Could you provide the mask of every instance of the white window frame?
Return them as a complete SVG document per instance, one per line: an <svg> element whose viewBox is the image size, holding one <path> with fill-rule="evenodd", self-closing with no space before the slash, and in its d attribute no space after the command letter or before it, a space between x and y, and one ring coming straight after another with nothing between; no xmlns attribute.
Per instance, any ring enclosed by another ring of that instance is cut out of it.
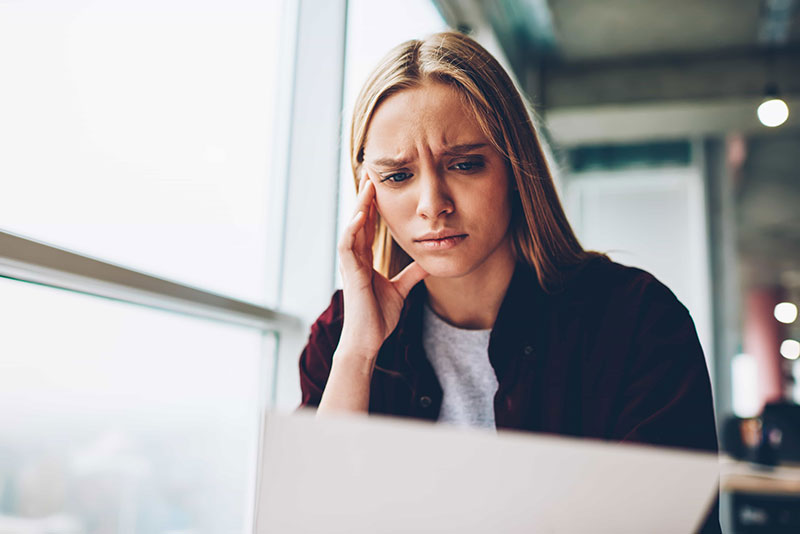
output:
<svg viewBox="0 0 800 534"><path fill-rule="evenodd" d="M270 245L277 255L265 275L276 285L277 305L273 308L261 306L141 272L22 236L0 229L0 277L22 281L258 329L276 334L277 340L275 367L267 381L269 405L287 407L299 400L299 378L297 374L297 359L310 323L324 306L333 291L336 244L335 225L338 200L339 139L345 38L346 0L287 0L281 41L282 51L278 71L284 81L277 89L275 158L271 166Z"/></svg>

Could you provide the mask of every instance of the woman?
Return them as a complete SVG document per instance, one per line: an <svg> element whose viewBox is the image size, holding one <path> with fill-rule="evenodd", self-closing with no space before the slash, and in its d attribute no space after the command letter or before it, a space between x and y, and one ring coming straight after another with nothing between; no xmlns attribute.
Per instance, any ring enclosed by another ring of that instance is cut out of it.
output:
<svg viewBox="0 0 800 534"><path fill-rule="evenodd" d="M356 212L338 242L343 288L312 327L309 341L300 358L302 406L317 406L318 413L341 411L378 413L494 428L505 428L717 451L717 444L710 385L703 355L690 315L670 291L647 272L614 263L602 254L583 250L566 219L534 127L520 95L498 62L476 42L458 33L447 32L404 43L390 52L366 83L357 100L352 125L351 158L358 196Z"/></svg>

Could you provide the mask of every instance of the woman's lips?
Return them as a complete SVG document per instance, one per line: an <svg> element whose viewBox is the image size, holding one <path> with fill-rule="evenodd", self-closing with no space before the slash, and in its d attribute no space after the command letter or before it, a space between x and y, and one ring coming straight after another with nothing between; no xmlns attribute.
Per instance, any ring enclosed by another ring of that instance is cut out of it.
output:
<svg viewBox="0 0 800 534"><path fill-rule="evenodd" d="M445 250L450 249L456 246L466 239L467 235L460 235L443 238L444 239L435 239L419 241L417 242L424 248L430 250Z"/></svg>

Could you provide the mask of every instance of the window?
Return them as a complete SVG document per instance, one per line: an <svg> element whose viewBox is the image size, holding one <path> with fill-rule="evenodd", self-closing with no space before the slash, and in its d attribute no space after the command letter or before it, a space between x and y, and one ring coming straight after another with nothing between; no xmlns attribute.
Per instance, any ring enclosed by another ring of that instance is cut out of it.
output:
<svg viewBox="0 0 800 534"><path fill-rule="evenodd" d="M0 172L4 194L0 195L0 229L239 299L265 304L274 303L274 275L268 261L276 245L271 210L270 162L274 160L276 140L272 126L280 73L278 69L282 0L237 0L196 3L185 0L40 1L0 4L0 68L4 80L0 87Z"/></svg>
<svg viewBox="0 0 800 534"><path fill-rule="evenodd" d="M288 135L287 105L291 92L297 3L292 0L148 0L76 1L37 0L0 3L0 245L0 531L65 533L132 532L251 532L260 416L273 397L279 336L298 330L297 318L278 311Z"/></svg>
<svg viewBox="0 0 800 534"><path fill-rule="evenodd" d="M0 531L53 532L246 532L255 481L254 469L261 397L273 361L274 335L254 329L214 322L0 278L0 351L0 451L0 479L2 483Z"/></svg>

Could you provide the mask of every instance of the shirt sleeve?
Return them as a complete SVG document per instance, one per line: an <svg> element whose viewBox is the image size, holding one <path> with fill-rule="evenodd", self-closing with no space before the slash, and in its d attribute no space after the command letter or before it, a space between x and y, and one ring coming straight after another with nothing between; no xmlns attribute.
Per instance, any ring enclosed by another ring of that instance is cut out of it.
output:
<svg viewBox="0 0 800 534"><path fill-rule="evenodd" d="M311 326L309 339L299 358L299 367L301 394L301 403L298 408L318 406L330 372L333 355L340 339L343 322L343 305L342 290L337 290L334 294L328 307Z"/></svg>
<svg viewBox="0 0 800 534"><path fill-rule="evenodd" d="M711 386L704 356L690 314L669 289L649 274L643 273L634 284L632 300L639 308L630 357L621 394L619 415L614 426L613 437L620 440L711 451L718 451Z"/></svg>

